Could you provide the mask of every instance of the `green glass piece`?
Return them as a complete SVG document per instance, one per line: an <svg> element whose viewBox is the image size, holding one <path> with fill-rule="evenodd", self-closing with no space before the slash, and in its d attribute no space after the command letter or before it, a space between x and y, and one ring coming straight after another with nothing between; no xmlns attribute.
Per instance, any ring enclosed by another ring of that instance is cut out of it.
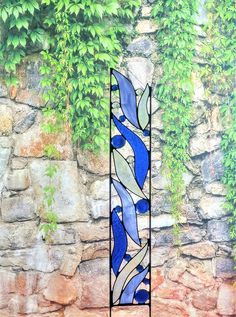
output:
<svg viewBox="0 0 236 317"><path fill-rule="evenodd" d="M146 87L140 99L138 106L138 118L140 125L142 129L145 129L149 121L148 106L147 107L149 96L149 91L150 93L149 87L147 84Z"/></svg>
<svg viewBox="0 0 236 317"><path fill-rule="evenodd" d="M114 150L113 149L114 162L116 170L117 175L120 181L125 187L138 196L144 198L146 198L136 181L133 173L129 165L125 159L118 151Z"/></svg>
<svg viewBox="0 0 236 317"><path fill-rule="evenodd" d="M113 303L115 304L118 300L124 287L129 281L132 278L129 278L130 275L139 264L141 263L145 256L147 252L148 248L148 244L146 244L126 265L121 271L118 275L116 280L114 284L113 293Z"/></svg>

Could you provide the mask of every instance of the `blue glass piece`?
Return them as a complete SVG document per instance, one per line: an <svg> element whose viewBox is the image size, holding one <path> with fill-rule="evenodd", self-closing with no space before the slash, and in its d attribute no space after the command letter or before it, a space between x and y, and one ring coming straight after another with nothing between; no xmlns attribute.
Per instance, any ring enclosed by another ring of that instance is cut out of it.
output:
<svg viewBox="0 0 236 317"><path fill-rule="evenodd" d="M143 283L146 285L150 285L150 279L146 278L144 278Z"/></svg>
<svg viewBox="0 0 236 317"><path fill-rule="evenodd" d="M113 91L119 90L119 85L112 85L111 88L112 92Z"/></svg>
<svg viewBox="0 0 236 317"><path fill-rule="evenodd" d="M126 118L124 115L121 115L119 118L119 119L121 122L125 122Z"/></svg>
<svg viewBox="0 0 236 317"><path fill-rule="evenodd" d="M127 249L127 239L124 228L120 219L114 210L112 213L112 228L114 240L114 246L112 254L112 268L115 275L117 275Z"/></svg>
<svg viewBox="0 0 236 317"><path fill-rule="evenodd" d="M112 146L117 149L118 148L122 148L125 144L126 141L124 137L120 135L114 135L116 136L112 137L111 142Z"/></svg>
<svg viewBox="0 0 236 317"><path fill-rule="evenodd" d="M135 300L140 304L144 304L148 299L149 301L149 292L147 290L141 289L142 290L138 290L135 294Z"/></svg>
<svg viewBox="0 0 236 317"><path fill-rule="evenodd" d="M139 129L140 129L137 117L137 111L136 94L132 84L127 78L120 73L115 70L111 70L116 79L119 85L120 89L120 95L121 107L123 112L126 117L133 125Z"/></svg>
<svg viewBox="0 0 236 317"><path fill-rule="evenodd" d="M140 213L146 213L149 209L149 201L145 199L143 199L139 200L136 204L136 210Z"/></svg>
<svg viewBox="0 0 236 317"><path fill-rule="evenodd" d="M113 184L121 200L122 204L122 208L123 212L122 217L123 215L123 222L125 229L133 241L139 245L140 245L140 241L138 232L137 223L137 218L134 204L132 198L123 185L119 182L114 179L113 180Z"/></svg>
<svg viewBox="0 0 236 317"><path fill-rule="evenodd" d="M150 131L148 130L144 130L143 133L144 136L150 136Z"/></svg>
<svg viewBox="0 0 236 317"><path fill-rule="evenodd" d="M127 262L131 260L132 257L128 254L127 253L124 257L124 260L128 261Z"/></svg>
<svg viewBox="0 0 236 317"><path fill-rule="evenodd" d="M114 209L115 212L118 213L122 211L122 207L120 206L116 206Z"/></svg>
<svg viewBox="0 0 236 317"><path fill-rule="evenodd" d="M135 291L140 284L143 280L145 276L146 276L148 272L148 268L147 268L138 274L133 277L126 286L121 296L120 304L131 304L133 301Z"/></svg>
<svg viewBox="0 0 236 317"><path fill-rule="evenodd" d="M138 272L142 272L144 268L143 267L143 266L139 264L136 269Z"/></svg>
<svg viewBox="0 0 236 317"><path fill-rule="evenodd" d="M125 126L113 115L113 120L116 127L129 143L133 150L135 159L134 163L134 167L135 175L137 182L142 189L148 172L149 164L149 153L145 145L141 139L138 136Z"/></svg>

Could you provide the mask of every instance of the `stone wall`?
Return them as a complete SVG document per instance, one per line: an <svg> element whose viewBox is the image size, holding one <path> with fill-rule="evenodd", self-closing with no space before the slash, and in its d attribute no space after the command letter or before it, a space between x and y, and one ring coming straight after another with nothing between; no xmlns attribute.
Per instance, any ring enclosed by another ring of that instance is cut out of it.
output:
<svg viewBox="0 0 236 317"><path fill-rule="evenodd" d="M44 106L41 95L40 77L38 72L40 60L37 54L27 57L19 70L20 86L16 89L7 89L2 79L0 83L0 191L1 195L0 242L0 317L12 317L24 315L34 317L108 317L108 265L109 247L108 154L97 156L88 153L83 153L72 145L69 137L63 133L51 138L41 132L40 126L43 120L41 111ZM235 295L232 287L234 279L232 245L229 235L228 216L223 207L226 191L220 181L223 171L220 143L223 129L219 117L219 103L222 97L216 93L207 97L198 73L193 73L194 89L191 137L189 151L192 160L187 164L187 171L184 177L186 189L181 229L181 247L176 247L171 228L174 222L171 215L166 188L168 181L162 173L162 133L163 129L158 101L153 97L153 160L152 253L152 274L153 316L166 317L203 317L236 316ZM147 81L155 87L162 75L161 66L155 47L155 32L158 26L150 20L150 10L152 1L143 4L139 20L135 26L136 36L126 48L120 68L133 81L135 88L144 88ZM47 162L43 150L45 144L55 143L62 153L62 159L58 164L60 168L55 180L57 189L55 209L58 215L59 225L51 244L44 242L39 231L39 221L42 214L42 198L43 188L47 183L44 173ZM206 22L206 12L200 7L196 28L198 32L197 55L194 60L201 66L205 63L202 58L200 49L206 38L201 25ZM146 311L142 308L124 312L121 308L114 313L115 317L134 316L146 316Z"/></svg>

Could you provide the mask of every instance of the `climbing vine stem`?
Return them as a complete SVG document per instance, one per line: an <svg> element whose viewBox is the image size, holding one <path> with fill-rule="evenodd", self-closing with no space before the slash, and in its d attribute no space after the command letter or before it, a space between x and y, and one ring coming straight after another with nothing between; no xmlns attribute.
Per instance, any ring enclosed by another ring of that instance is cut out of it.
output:
<svg viewBox="0 0 236 317"><path fill-rule="evenodd" d="M191 76L193 69L193 59L195 47L196 34L194 27L194 17L196 13L196 0L180 0L178 1L164 0L156 3L153 10L153 15L156 20L158 25L157 38L158 47L163 69L163 76L157 87L157 98L160 102L161 109L163 110L163 114L162 118L164 127L164 135L163 164L170 183L168 189L170 193L171 212L175 220L174 231L178 238L180 229L179 225L183 203L184 186L183 175L185 171L185 163L189 158L187 154L190 134L190 121L193 89L191 80Z"/></svg>
<svg viewBox="0 0 236 317"><path fill-rule="evenodd" d="M218 94L221 100L220 105L222 118L222 122L224 126L224 130L222 138L221 146L224 156L223 165L224 163L224 172L223 181L227 189L225 208L230 214L229 220L231 225L230 234L232 239L236 239L236 74L236 63L235 59L236 53L236 34L235 30L236 20L236 8L234 0L207 0L206 7L208 11L208 22L206 28L210 41L205 45L204 50L205 57L209 62L203 70L203 79L209 92Z"/></svg>

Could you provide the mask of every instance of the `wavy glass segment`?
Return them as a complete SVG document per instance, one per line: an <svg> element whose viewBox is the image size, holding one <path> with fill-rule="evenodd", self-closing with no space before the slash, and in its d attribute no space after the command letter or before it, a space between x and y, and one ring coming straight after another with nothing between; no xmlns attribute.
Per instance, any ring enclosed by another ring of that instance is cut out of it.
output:
<svg viewBox="0 0 236 317"><path fill-rule="evenodd" d="M110 297L111 317L113 308L121 306L140 305L146 305L150 315L151 297L150 291L151 277L151 255L150 251L151 241L151 219L150 215L151 197L151 102L151 87L147 84L145 88L141 93L137 94L130 80L116 70L111 70L110 105L110 196ZM150 227L144 230L142 224L147 222Z"/></svg>

